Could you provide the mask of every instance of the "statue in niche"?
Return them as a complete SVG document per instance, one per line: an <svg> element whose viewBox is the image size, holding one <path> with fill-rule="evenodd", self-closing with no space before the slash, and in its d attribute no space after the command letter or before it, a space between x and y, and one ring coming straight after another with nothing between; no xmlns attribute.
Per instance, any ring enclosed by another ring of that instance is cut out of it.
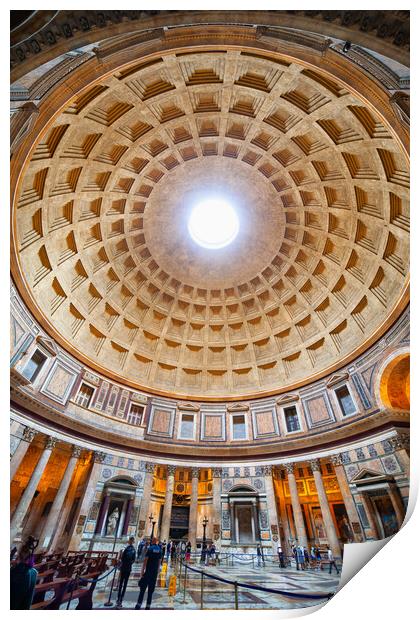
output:
<svg viewBox="0 0 420 620"><path fill-rule="evenodd" d="M117 507L115 507L111 513L109 515L107 520L106 531L106 536L110 536L114 535L116 530L119 519L119 511Z"/></svg>

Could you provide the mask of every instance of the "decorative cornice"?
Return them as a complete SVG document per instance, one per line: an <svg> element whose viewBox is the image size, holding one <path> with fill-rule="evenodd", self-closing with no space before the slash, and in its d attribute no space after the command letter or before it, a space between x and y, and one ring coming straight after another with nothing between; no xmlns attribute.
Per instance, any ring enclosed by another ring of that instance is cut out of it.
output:
<svg viewBox="0 0 420 620"><path fill-rule="evenodd" d="M345 372L347 373L341 373L335 374L327 381L326 385L329 389L330 388L342 381L347 381L349 377L349 373Z"/></svg>
<svg viewBox="0 0 420 620"><path fill-rule="evenodd" d="M249 405L244 403L235 403L237 404L229 405L227 407L227 411L230 412L248 411L249 409Z"/></svg>
<svg viewBox="0 0 420 620"><path fill-rule="evenodd" d="M57 355L58 349L56 345L52 340L41 335L37 336L36 340L37 344L44 348L50 355L55 356Z"/></svg>
<svg viewBox="0 0 420 620"><path fill-rule="evenodd" d="M288 403L295 402L299 400L299 395L297 394L284 394L286 395L282 396L276 400L276 404L281 406Z"/></svg>
<svg viewBox="0 0 420 620"><path fill-rule="evenodd" d="M200 407L201 406L190 403L177 403L177 409L183 411L192 411L196 412L200 411Z"/></svg>

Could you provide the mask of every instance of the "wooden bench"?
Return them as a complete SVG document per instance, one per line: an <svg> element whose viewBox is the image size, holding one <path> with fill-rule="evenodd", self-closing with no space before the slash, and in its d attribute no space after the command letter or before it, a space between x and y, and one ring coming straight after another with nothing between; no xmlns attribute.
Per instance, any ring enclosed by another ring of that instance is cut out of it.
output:
<svg viewBox="0 0 420 620"><path fill-rule="evenodd" d="M30 609L59 609L68 586L71 580L66 578L57 578L55 581L39 584L35 586L34 597L34 601ZM46 593L54 590L54 596L46 601L45 598ZM42 599L37 601L36 599Z"/></svg>
<svg viewBox="0 0 420 620"><path fill-rule="evenodd" d="M96 585L96 581L91 582L93 583L88 583L84 588L82 584L76 589L72 592L68 592L63 596L61 604L68 603L69 599L74 600L78 599L78 604L76 608L78 610L91 610L93 606L93 595ZM83 579L96 580L101 574L101 572L94 572L80 577L80 580L83 584Z"/></svg>

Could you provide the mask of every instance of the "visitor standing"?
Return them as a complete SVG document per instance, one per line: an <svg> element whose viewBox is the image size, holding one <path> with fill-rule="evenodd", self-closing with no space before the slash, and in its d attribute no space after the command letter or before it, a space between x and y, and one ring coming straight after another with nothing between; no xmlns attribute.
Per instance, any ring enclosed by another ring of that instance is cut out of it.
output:
<svg viewBox="0 0 420 620"><path fill-rule="evenodd" d="M206 560L207 544L203 542L201 550L200 563L204 564Z"/></svg>
<svg viewBox="0 0 420 620"><path fill-rule="evenodd" d="M173 544L171 540L169 540L169 541L166 548L166 562L169 563L169 558L171 554L172 546Z"/></svg>
<svg viewBox="0 0 420 620"><path fill-rule="evenodd" d="M135 540L134 537L130 537L128 546L124 550L121 557L120 572L120 578L117 599L116 607L121 609L123 599L126 591L127 585L131 572L132 566L136 558L136 551L134 545Z"/></svg>
<svg viewBox="0 0 420 620"><path fill-rule="evenodd" d="M165 558L166 550L167 542L166 544L166 539L165 539L162 544L161 547L162 554L162 558Z"/></svg>
<svg viewBox="0 0 420 620"><path fill-rule="evenodd" d="M262 553L262 549L260 545L257 545L257 565L259 568L262 564L263 558Z"/></svg>
<svg viewBox="0 0 420 620"><path fill-rule="evenodd" d="M330 548L331 547L327 547L327 551L329 564L329 574L333 573L332 572L332 569L333 565L336 570L337 574L339 574L339 570L336 563L334 556Z"/></svg>
<svg viewBox="0 0 420 620"><path fill-rule="evenodd" d="M296 549L296 567L298 571L299 569L304 570L305 564L305 555L303 546L299 545Z"/></svg>
<svg viewBox="0 0 420 620"><path fill-rule="evenodd" d="M189 540L186 545L185 554L185 560L187 563L190 562L191 556L191 548L192 546Z"/></svg>
<svg viewBox="0 0 420 620"><path fill-rule="evenodd" d="M284 555L281 544L279 544L277 548L277 551L279 563L279 567L281 568L285 568Z"/></svg>
<svg viewBox="0 0 420 620"><path fill-rule="evenodd" d="M34 551L38 544L38 540L30 536L22 546L18 553L16 560L10 571L10 609L15 610L30 609L34 593L38 572L34 567Z"/></svg>
<svg viewBox="0 0 420 620"><path fill-rule="evenodd" d="M176 555L177 547L174 541L172 542L171 551L171 563L176 559Z"/></svg>
<svg viewBox="0 0 420 620"><path fill-rule="evenodd" d="M145 544L145 540L143 539L139 541L137 548L137 561L140 561Z"/></svg>
<svg viewBox="0 0 420 620"><path fill-rule="evenodd" d="M152 542L147 551L145 559L143 564L141 577L138 583L140 591L135 609L141 609L141 607L146 589L148 590L147 594L146 609L150 609L153 595L160 566L162 557L162 551L158 543L157 538L153 538Z"/></svg>

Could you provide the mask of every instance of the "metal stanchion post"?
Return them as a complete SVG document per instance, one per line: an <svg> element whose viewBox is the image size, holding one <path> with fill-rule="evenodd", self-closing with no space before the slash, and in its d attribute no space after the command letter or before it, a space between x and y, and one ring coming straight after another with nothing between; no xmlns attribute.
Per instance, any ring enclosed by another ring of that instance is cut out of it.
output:
<svg viewBox="0 0 420 620"><path fill-rule="evenodd" d="M113 590L115 579L116 574L117 570L117 566L116 565L114 572L113 579L112 579L110 591L108 600L105 604L104 602L104 606L109 607L113 606L114 605L111 601L111 598Z"/></svg>
<svg viewBox="0 0 420 620"><path fill-rule="evenodd" d="M201 572L201 582L200 599L200 609L203 609L203 599L204 581L204 574L205 573Z"/></svg>
<svg viewBox="0 0 420 620"><path fill-rule="evenodd" d="M253 554L252 557L253 570L255 566L254 565L254 561L255 559Z"/></svg>
<svg viewBox="0 0 420 620"><path fill-rule="evenodd" d="M183 599L183 603L187 602L186 601L186 590L187 572L187 565L185 564L184 582L184 588Z"/></svg>
<svg viewBox="0 0 420 620"><path fill-rule="evenodd" d="M237 610L239 609L238 602L238 584L235 580L234 584L235 592L234 590L235 596L235 610Z"/></svg>

